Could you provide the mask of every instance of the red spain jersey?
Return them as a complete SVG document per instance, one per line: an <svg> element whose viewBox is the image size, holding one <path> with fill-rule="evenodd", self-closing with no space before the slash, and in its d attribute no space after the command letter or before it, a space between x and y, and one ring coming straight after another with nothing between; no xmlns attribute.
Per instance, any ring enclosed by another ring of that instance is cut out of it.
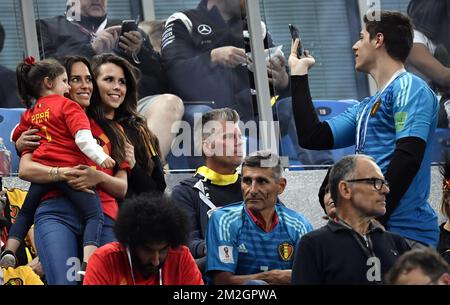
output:
<svg viewBox="0 0 450 305"><path fill-rule="evenodd" d="M126 249L117 242L112 242L96 250L90 258L83 284L86 285L133 285L133 280ZM137 269L133 268L134 282L137 285L160 285L160 281L165 285L203 285L202 276L189 250L186 246L181 246L176 249L170 249L163 264L161 275L162 279L159 278L159 274L155 274L146 279L144 279Z"/></svg>
<svg viewBox="0 0 450 305"><path fill-rule="evenodd" d="M21 134L29 128L34 128L39 129L38 134L41 138L39 147L33 151L32 160L48 166L69 167L87 163L88 158L84 155L75 143L75 136L78 131L83 130L91 130L89 121L84 111L78 103L59 95L49 95L39 99L34 106L26 111L22 116L19 125L14 131L12 139L16 142Z"/></svg>
<svg viewBox="0 0 450 305"><path fill-rule="evenodd" d="M110 217L114 220L116 220L118 213L118 204L116 198L112 196L100 187L96 187L102 206L104 214ZM111 142L102 129L93 119L89 119L90 128L94 138L96 139L98 143L108 155L111 155L112 147ZM95 166L97 170L100 170L111 176L115 175L113 169L106 169L96 165L94 162L87 158L85 164L91 166ZM45 200L59 196L61 196L61 191L51 191L41 199ZM118 168L128 171L130 170L129 164L126 162L122 162Z"/></svg>

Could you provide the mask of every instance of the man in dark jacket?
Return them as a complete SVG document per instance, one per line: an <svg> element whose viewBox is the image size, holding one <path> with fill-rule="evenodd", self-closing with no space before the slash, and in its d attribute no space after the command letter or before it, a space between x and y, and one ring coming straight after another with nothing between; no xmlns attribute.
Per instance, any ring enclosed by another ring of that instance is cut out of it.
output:
<svg viewBox="0 0 450 305"><path fill-rule="evenodd" d="M6 67L0 64L0 108L15 108L19 107L19 108L23 107L18 96L16 86L16 76L14 72ZM3 49L5 40L5 30L0 22L0 54Z"/></svg>
<svg viewBox="0 0 450 305"><path fill-rule="evenodd" d="M145 88L140 88L141 97L163 93L167 92L167 87L159 60L159 56L153 49L146 34L139 29L126 32L121 35L121 20L112 20L107 17L107 0L79 0L80 6L67 7L66 15L37 20L36 24L39 41L40 52L41 58L59 58L69 55L77 55L90 58L98 54L115 52L139 68L143 75L143 82L145 82Z"/></svg>
<svg viewBox="0 0 450 305"><path fill-rule="evenodd" d="M247 122L258 118L254 78L250 56L250 43L247 23L245 5L243 0L201 0L197 8L172 14L167 20L161 43L161 52L163 64L166 70L170 86L175 94L185 101L193 101L197 103L185 104L184 120L194 127L195 113L203 113L215 108L229 107L237 110L243 122ZM281 52L277 53L272 49L270 55L266 60L274 119L280 123L280 129L282 136L295 131L290 100L290 93L289 78L284 57ZM298 159L304 164L326 164L333 163L329 152L321 152L312 154L300 148L295 137L290 136ZM261 26L264 49L274 48L274 43L266 26L262 21Z"/></svg>
<svg viewBox="0 0 450 305"><path fill-rule="evenodd" d="M186 210L193 225L189 247L192 254L197 260L199 267L203 266L206 253L205 242L205 235L207 227L209 211L231 203L242 201L241 180L236 170L242 161L242 148L241 133L238 126L239 116L237 112L229 108L223 108L210 111L202 115L202 150L206 165L198 168L194 176L181 182L172 189L172 200ZM210 127L218 127L213 133Z"/></svg>
<svg viewBox="0 0 450 305"><path fill-rule="evenodd" d="M380 169L371 157L363 155L352 155L345 157L333 166L329 178L329 184L331 195L336 207L336 218L329 221L327 225L302 237L297 250L292 273L292 284L381 284L384 276L402 253L411 249L401 236L386 231L379 223L374 221L375 217L383 215L386 211L386 195L389 191L389 187Z"/></svg>

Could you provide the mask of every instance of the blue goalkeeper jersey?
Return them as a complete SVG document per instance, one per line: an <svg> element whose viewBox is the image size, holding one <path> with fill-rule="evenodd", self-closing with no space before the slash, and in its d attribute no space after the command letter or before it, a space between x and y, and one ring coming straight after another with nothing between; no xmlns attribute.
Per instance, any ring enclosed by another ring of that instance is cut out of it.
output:
<svg viewBox="0 0 450 305"><path fill-rule="evenodd" d="M360 104L356 105L345 112L327 121L332 130L335 148L344 147L356 144L357 152L372 156L385 174L395 149L396 141L406 137L418 137L427 143L425 153L420 168L400 202L388 220L387 229L408 238L416 240L433 246L437 245L439 233L436 214L428 202L428 198L430 190L431 169L430 168L432 143L438 116L438 100L434 93L423 80L407 72L403 72L399 75L382 91L363 100Z"/></svg>
<svg viewBox="0 0 450 305"><path fill-rule="evenodd" d="M278 218L278 224L269 232L265 232L254 223L247 211L243 202L229 205L214 212L210 219L206 236L207 254L206 272L214 270L231 272L236 275L253 274L276 269L292 269L293 260L297 244L301 237L312 230L312 226L304 216L286 207L278 202L275 207Z"/></svg>

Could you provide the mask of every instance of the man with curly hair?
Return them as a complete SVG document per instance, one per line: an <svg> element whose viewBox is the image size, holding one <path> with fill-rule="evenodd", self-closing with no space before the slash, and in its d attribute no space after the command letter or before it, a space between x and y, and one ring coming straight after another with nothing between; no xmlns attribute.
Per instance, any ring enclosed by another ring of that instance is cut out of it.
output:
<svg viewBox="0 0 450 305"><path fill-rule="evenodd" d="M126 200L121 208L117 221L114 228L118 242L112 242L98 249L91 257L84 280L83 285L203 285L202 276L188 248L183 245L187 240L189 232L189 222L185 213L171 202L170 198L162 194L153 194L145 194L135 197Z"/></svg>

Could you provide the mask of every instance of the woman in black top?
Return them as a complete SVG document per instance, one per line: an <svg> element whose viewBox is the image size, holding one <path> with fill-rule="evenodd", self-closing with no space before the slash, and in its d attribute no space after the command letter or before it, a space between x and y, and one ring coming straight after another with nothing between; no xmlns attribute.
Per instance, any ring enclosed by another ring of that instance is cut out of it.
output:
<svg viewBox="0 0 450 305"><path fill-rule="evenodd" d="M139 72L128 62L122 58L112 54L104 54L93 57L92 62L92 68L99 90L99 98L93 97L91 105L88 110L105 131L115 127L118 122L126 135L127 143L119 149L125 153L125 160L129 163L131 171L128 177L128 189L126 198L144 192L157 191L164 192L166 185L162 165L160 160L159 143L157 138L148 128L144 118L138 114L136 109L137 101L137 85ZM113 117L108 117L108 109L115 109ZM112 143L114 147L120 143Z"/></svg>

